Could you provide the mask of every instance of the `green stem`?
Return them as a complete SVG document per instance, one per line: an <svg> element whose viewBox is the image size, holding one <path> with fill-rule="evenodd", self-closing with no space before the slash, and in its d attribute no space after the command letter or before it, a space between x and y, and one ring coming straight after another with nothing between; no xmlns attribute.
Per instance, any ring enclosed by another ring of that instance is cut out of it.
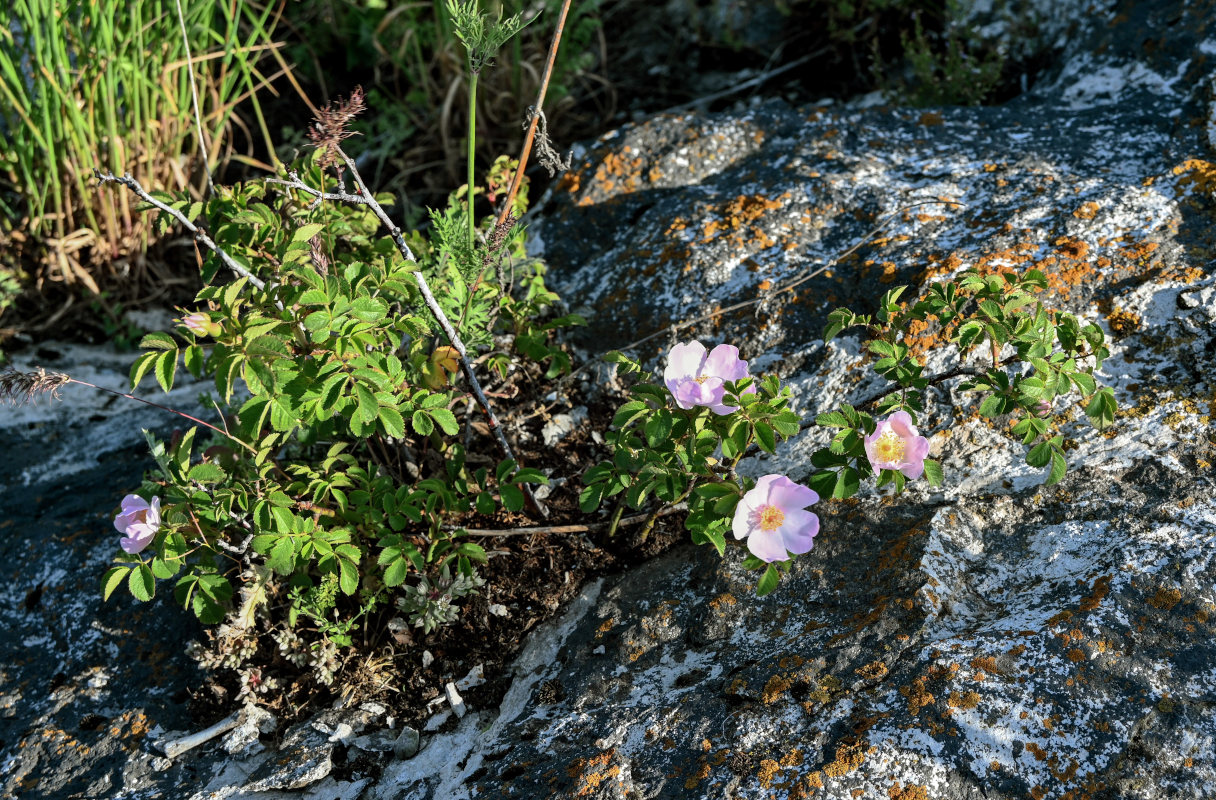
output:
<svg viewBox="0 0 1216 800"><path fill-rule="evenodd" d="M621 499L618 503L608 529L608 537L612 538L615 534L619 525L625 506L625 500L623 495Z"/></svg>
<svg viewBox="0 0 1216 800"><path fill-rule="evenodd" d="M474 187L474 163L476 119L476 99L479 74L472 69L472 63L471 58L468 62L470 71L469 93L467 158L467 192L468 240L470 251L475 247Z"/></svg>

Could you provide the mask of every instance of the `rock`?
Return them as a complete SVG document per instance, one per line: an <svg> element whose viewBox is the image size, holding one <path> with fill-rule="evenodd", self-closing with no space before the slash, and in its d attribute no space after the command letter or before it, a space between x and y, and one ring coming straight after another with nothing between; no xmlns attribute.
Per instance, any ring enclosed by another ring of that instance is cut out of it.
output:
<svg viewBox="0 0 1216 800"><path fill-rule="evenodd" d="M420 743L420 733L415 729L409 726L405 726L394 743L393 748L394 755L399 759L405 760L414 756L418 751Z"/></svg>
<svg viewBox="0 0 1216 800"><path fill-rule="evenodd" d="M969 397L940 392L922 425L947 470L946 486L935 490L918 481L898 500L870 491L847 503L820 502L821 534L775 594L759 600L737 554L680 548L609 583L563 636L551 660L528 673L526 710L506 709L460 771L423 796L728 797L1196 797L1211 793L1216 735L1216 502L1213 497L1216 342L1212 163L1205 129L1214 32L1199 5L1179 1L1125 4L1103 16L1064 6L1050 36L1067 36L1067 49L1029 94L1003 107L923 109L791 108L776 102L733 115L661 117L606 135L553 195L555 215L539 227L554 280L572 307L597 311L581 342L601 350L637 339L664 325L754 298L812 271L854 244L885 215L896 214L878 240L787 294L672 336L738 344L759 369L780 372L794 387L804 419L876 390L857 338L819 342L826 312L841 304L867 311L885 287L923 284L977 265L1037 266L1049 276L1047 302L1102 325L1113 351L1100 376L1116 393L1122 410L1112 431L1099 435L1078 413L1060 409L1071 472L1050 489L1002 429L971 414ZM747 469L805 478L823 437L812 431ZM935 373L954 357L925 336L916 343ZM900 208L911 201L943 197L966 205Z"/></svg>
<svg viewBox="0 0 1216 800"><path fill-rule="evenodd" d="M542 427L542 438L546 446L554 446L580 425L585 424L588 418L588 407L580 405L569 412L555 415Z"/></svg>

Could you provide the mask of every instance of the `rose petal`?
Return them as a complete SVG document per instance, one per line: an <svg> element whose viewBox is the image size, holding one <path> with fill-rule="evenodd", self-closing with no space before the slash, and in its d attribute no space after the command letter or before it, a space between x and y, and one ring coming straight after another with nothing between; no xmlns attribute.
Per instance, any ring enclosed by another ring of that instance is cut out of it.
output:
<svg viewBox="0 0 1216 800"><path fill-rule="evenodd" d="M747 547L752 554L766 562L783 561L789 558L778 531L766 531L756 530L748 537Z"/></svg>
<svg viewBox="0 0 1216 800"><path fill-rule="evenodd" d="M747 362L739 359L737 346L722 344L714 348L707 356L704 367L704 373L718 377L726 381L733 381L748 377Z"/></svg>
<svg viewBox="0 0 1216 800"><path fill-rule="evenodd" d="M779 508L788 515L792 511L817 503L819 499L818 494L809 488L793 482L787 478L783 477L772 485L769 492L769 499L771 503Z"/></svg>
<svg viewBox="0 0 1216 800"><path fill-rule="evenodd" d="M778 530L784 546L787 551L796 555L806 553L812 549L813 541L819 530L819 519L816 514L801 510L794 510L786 513L785 519L782 525Z"/></svg>
<svg viewBox="0 0 1216 800"><path fill-rule="evenodd" d="M695 378L700 375L706 356L706 348L699 342L694 340L684 344L678 344L672 347L664 373L665 380L669 380L681 378Z"/></svg>
<svg viewBox="0 0 1216 800"><path fill-rule="evenodd" d="M900 410L894 413L886 420L886 424L898 435L906 440L918 435L916 428L909 414L905 411Z"/></svg>

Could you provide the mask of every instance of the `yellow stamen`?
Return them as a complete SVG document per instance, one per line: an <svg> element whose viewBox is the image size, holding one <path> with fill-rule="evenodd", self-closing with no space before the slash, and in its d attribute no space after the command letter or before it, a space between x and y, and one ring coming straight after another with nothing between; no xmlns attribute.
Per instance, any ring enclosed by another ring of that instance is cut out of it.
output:
<svg viewBox="0 0 1216 800"><path fill-rule="evenodd" d="M902 463L904 459L905 445L904 439L893 431L888 429L875 441L875 451L879 461L889 463Z"/></svg>
<svg viewBox="0 0 1216 800"><path fill-rule="evenodd" d="M781 527L784 521L784 512L780 509L774 506L769 505L762 508L760 512L759 528L764 531L774 531Z"/></svg>

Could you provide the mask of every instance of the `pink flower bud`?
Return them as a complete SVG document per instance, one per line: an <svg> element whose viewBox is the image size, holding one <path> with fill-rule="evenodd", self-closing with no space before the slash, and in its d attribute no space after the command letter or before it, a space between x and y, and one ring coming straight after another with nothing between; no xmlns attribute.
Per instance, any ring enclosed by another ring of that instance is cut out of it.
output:
<svg viewBox="0 0 1216 800"><path fill-rule="evenodd" d="M221 325L211 320L210 316L206 313L202 312L196 312L183 317L180 321L181 324L198 336L218 336L222 329Z"/></svg>

